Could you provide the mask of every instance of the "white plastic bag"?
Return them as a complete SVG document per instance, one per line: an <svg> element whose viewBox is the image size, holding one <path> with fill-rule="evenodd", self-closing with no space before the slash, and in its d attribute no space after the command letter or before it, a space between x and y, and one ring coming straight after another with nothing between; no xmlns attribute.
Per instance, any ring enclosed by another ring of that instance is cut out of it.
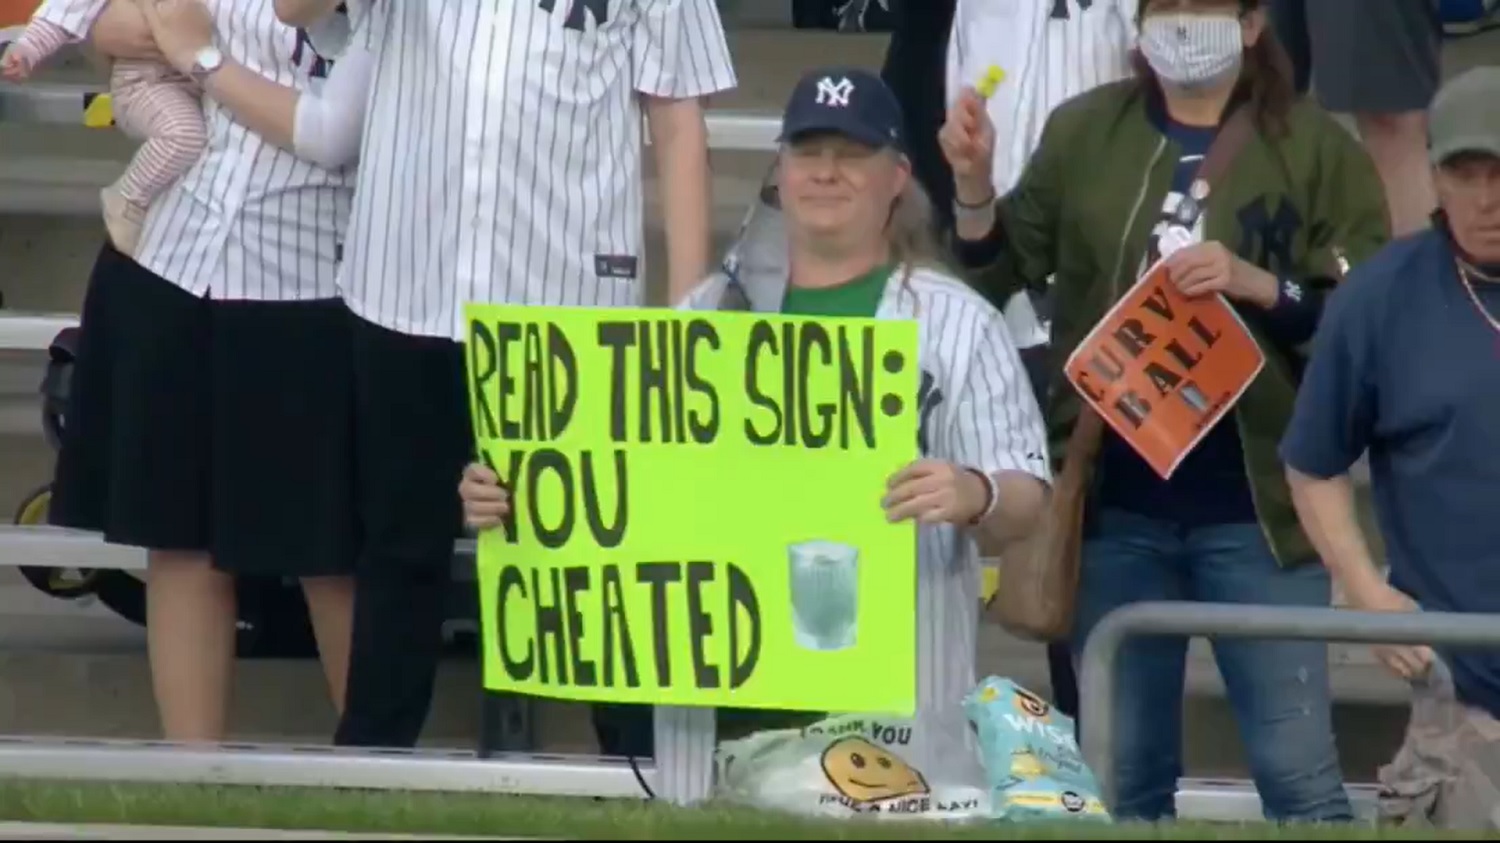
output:
<svg viewBox="0 0 1500 843"><path fill-rule="evenodd" d="M716 759L716 796L727 802L811 816L953 821L989 819L990 800L976 756L966 743L962 721L924 726L910 720L849 715L827 719L806 728L766 731L720 745Z"/></svg>

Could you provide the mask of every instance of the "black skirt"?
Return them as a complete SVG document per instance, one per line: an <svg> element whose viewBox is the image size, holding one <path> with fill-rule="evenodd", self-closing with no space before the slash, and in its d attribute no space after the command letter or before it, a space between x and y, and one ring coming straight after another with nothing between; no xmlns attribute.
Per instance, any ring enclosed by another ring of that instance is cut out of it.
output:
<svg viewBox="0 0 1500 843"><path fill-rule="evenodd" d="M339 299L288 302L216 301L211 305L211 417L213 421L210 494L213 503L210 523L215 567L239 574L311 577L352 573L357 550L353 437L351 352L348 311Z"/></svg>
<svg viewBox="0 0 1500 843"><path fill-rule="evenodd" d="M232 573L299 577L341 574L353 569L354 538L349 321L341 302L222 302L194 295L147 270L106 243L98 257L87 289L51 508L53 524L102 533L108 542L161 550L208 552L216 566Z"/></svg>

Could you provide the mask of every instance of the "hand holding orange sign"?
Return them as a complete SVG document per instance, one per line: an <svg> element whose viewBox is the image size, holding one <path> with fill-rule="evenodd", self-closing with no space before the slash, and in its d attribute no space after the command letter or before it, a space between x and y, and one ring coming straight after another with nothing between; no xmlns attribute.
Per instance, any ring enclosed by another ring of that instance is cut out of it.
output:
<svg viewBox="0 0 1500 843"><path fill-rule="evenodd" d="M1227 414L1264 365L1264 355L1237 313L1218 295L1188 299L1169 278L1164 260L1154 265L1086 337L1064 365L1065 375L1089 404L1165 479L1211 428Z"/></svg>

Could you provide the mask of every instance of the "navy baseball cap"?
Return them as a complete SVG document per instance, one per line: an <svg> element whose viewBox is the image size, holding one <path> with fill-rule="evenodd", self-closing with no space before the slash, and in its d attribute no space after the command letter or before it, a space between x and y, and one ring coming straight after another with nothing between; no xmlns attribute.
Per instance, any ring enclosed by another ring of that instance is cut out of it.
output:
<svg viewBox="0 0 1500 843"><path fill-rule="evenodd" d="M779 142L788 142L809 133L837 133L873 147L904 150L902 109L894 94L878 75L859 68L836 67L815 70L804 75L794 89L785 109Z"/></svg>

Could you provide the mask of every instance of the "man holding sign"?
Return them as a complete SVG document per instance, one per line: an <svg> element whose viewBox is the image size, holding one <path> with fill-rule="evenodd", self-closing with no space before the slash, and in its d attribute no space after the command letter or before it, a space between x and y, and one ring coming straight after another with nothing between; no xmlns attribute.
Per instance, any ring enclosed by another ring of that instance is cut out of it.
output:
<svg viewBox="0 0 1500 843"><path fill-rule="evenodd" d="M976 91L960 96L940 139L955 171L957 229L965 262L977 268L994 299L1054 274L1054 361L1085 361L1048 395L1054 454L1103 418L1099 455L1085 466L1084 529L1072 643L1080 650L1097 621L1118 608L1142 601L1198 600L1287 605L1329 605L1332 588L1295 516L1276 450L1295 395L1304 346L1320 318L1322 291L1337 284L1341 254L1356 261L1377 249L1386 236L1385 209L1374 167L1349 134L1316 107L1293 99L1284 61L1257 0L1141 0L1138 78L1099 87L1056 108L1017 186L997 198L991 177L995 132ZM1222 643L1214 648L1267 815L1281 820L1327 820L1350 816L1333 740L1326 645L1310 642L1248 640ZM1116 817L1155 820L1173 815L1187 641L1164 638L1133 642L1123 650L1119 671ZM1143 446L1177 412L1198 419L1163 461Z"/></svg>
<svg viewBox="0 0 1500 843"><path fill-rule="evenodd" d="M1035 523L1050 479L1038 409L1001 313L940 267L926 196L910 175L899 105L880 79L860 69L830 68L804 76L786 107L778 172L789 260L782 266L738 267L711 277L684 302L691 315L657 316L616 324L620 314L597 314L587 331L540 330L535 348L571 349L578 386L557 391L559 409L578 394L574 418L599 417L612 428L603 439L650 451L650 460L610 462L609 449L594 447L577 489L598 488L601 505L582 504L576 520L593 531L577 561L608 557L626 507L637 547L657 555L632 554L615 574L598 564L589 576L623 616L682 617L674 635L631 632L635 653L637 684L632 686L623 647L603 655L627 624L599 619L591 678L613 668L619 697L824 711L869 711L951 725L956 746L967 739L959 702L974 685L979 577L976 535L987 534L1004 543ZM508 542L556 492L517 477L508 459L470 467L460 488L469 521L510 558L527 551ZM481 380L488 363L471 372L477 397L525 380L521 370ZM511 611L526 612L523 577L495 577ZM668 494L649 483L656 476L688 488L669 508L642 504ZM680 573L641 566L675 558L733 560L733 564L689 561ZM667 662L692 676L672 686L658 681ZM593 689L566 690L553 678L553 693L594 699ZM581 404L598 394L615 396L591 414ZM494 658L525 661L525 642ZM657 389L681 389L682 399L660 404ZM486 444L486 454L514 452L498 438ZM668 360L681 361L682 372L657 372ZM628 504L620 502L626 478L636 493ZM587 344L620 349L602 359ZM713 729L705 727L702 757L706 762ZM638 362L655 347L661 365ZM582 317L548 314L554 326ZM749 443L753 458L730 464ZM482 547L483 566L502 562ZM585 353L602 362L585 371ZM615 387L587 386L601 378Z"/></svg>

